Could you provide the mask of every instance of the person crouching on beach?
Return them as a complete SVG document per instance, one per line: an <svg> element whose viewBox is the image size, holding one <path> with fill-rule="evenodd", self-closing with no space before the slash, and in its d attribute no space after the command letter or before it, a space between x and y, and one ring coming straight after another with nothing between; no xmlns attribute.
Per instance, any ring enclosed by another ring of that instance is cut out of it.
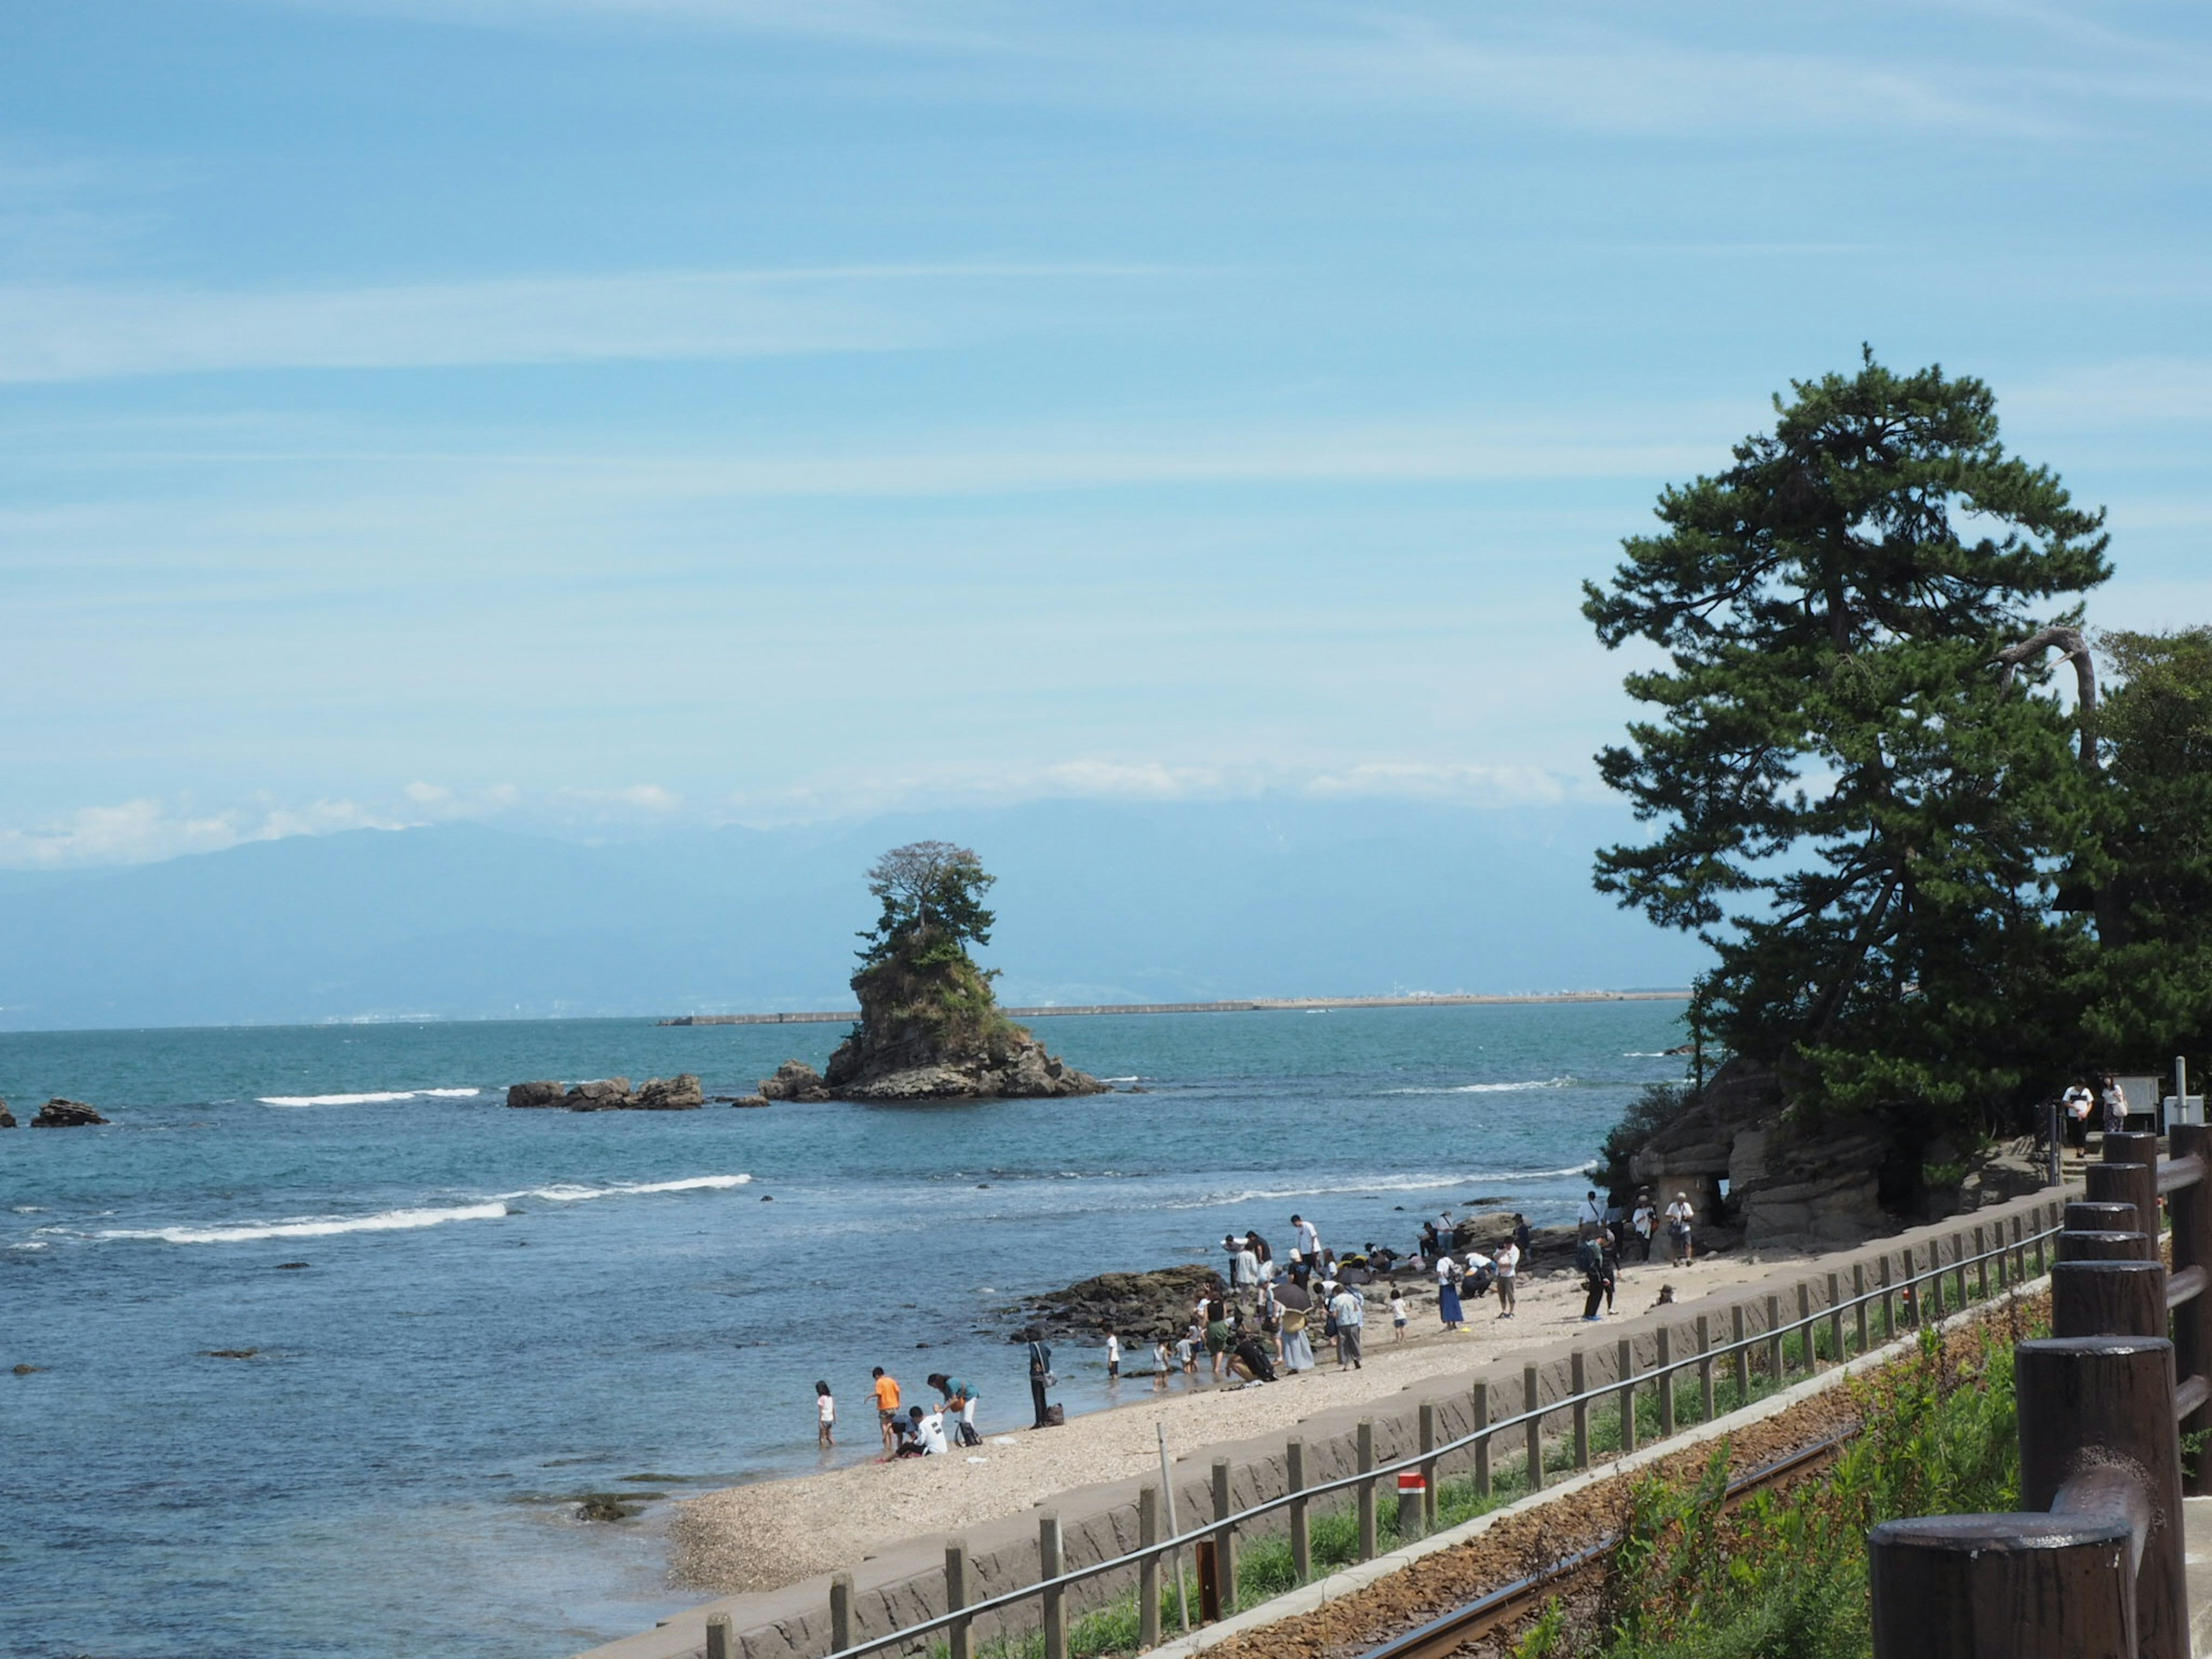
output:
<svg viewBox="0 0 2212 1659"><path fill-rule="evenodd" d="M896 1454L898 1447L899 1435L896 1425L901 1402L901 1392L898 1383L878 1365L872 1370L872 1392L877 1407L884 1449L887 1455Z"/></svg>
<svg viewBox="0 0 2212 1659"><path fill-rule="evenodd" d="M829 1449L834 1446L834 1429L836 1419L835 1401L830 1384L825 1381L817 1381L817 1444L821 1449Z"/></svg>

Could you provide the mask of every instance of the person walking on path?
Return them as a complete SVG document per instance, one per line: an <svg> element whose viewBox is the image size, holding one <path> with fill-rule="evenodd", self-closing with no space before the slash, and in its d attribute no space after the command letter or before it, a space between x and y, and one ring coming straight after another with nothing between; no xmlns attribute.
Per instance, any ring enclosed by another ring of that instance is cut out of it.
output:
<svg viewBox="0 0 2212 1659"><path fill-rule="evenodd" d="M1522 1252L1518 1245L1510 1239L1501 1246L1496 1260L1496 1286L1500 1306L1499 1319L1514 1318L1518 1269Z"/></svg>
<svg viewBox="0 0 2212 1659"><path fill-rule="evenodd" d="M816 1385L817 1417L817 1444L821 1449L830 1449L834 1445L834 1427L836 1420L835 1401L830 1384L825 1381L817 1381Z"/></svg>
<svg viewBox="0 0 2212 1659"><path fill-rule="evenodd" d="M2124 1133L2127 1111L2125 1096L2113 1074L2108 1073L2103 1077L2100 1094L2102 1107L2102 1126L2105 1134Z"/></svg>
<svg viewBox="0 0 2212 1659"><path fill-rule="evenodd" d="M1340 1285L1328 1307L1337 1326L1340 1370L1348 1365L1354 1370L1362 1369L1361 1344L1364 1325L1364 1307L1357 1289L1347 1284Z"/></svg>
<svg viewBox="0 0 2212 1659"><path fill-rule="evenodd" d="M1057 1381L1052 1371L1051 1347L1041 1340L1031 1340L1028 1345L1029 1378L1034 1408L1034 1429L1049 1425L1048 1389Z"/></svg>
<svg viewBox="0 0 2212 1659"><path fill-rule="evenodd" d="M2074 1148L2086 1150L2089 1120L2097 1107L2094 1091L2085 1085L2077 1082L2068 1088L2062 1097L2062 1107L2067 1142Z"/></svg>
<svg viewBox="0 0 2212 1659"><path fill-rule="evenodd" d="M1671 1260L1679 1264L1689 1264L1693 1259L1692 1228L1695 1212L1684 1191L1678 1191L1675 1200L1668 1207L1665 1212L1668 1227Z"/></svg>
<svg viewBox="0 0 2212 1659"><path fill-rule="evenodd" d="M886 1454L896 1453L898 1444L897 1419L901 1402L900 1385L878 1365L872 1370L872 1392L878 1414L879 1425Z"/></svg>
<svg viewBox="0 0 2212 1659"><path fill-rule="evenodd" d="M1644 1191L1638 1194L1631 1221L1632 1229L1638 1242L1639 1261L1648 1263L1651 1258L1652 1241L1657 1218L1657 1215L1650 1192Z"/></svg>

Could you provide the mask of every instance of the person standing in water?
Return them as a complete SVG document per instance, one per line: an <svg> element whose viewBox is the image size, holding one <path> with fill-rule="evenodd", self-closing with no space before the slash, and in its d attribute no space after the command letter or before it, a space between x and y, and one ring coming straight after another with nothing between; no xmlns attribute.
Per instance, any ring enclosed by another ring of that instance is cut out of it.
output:
<svg viewBox="0 0 2212 1659"><path fill-rule="evenodd" d="M817 1444L821 1449L830 1449L834 1445L834 1427L836 1420L835 1401L830 1384L825 1381L817 1381L816 1385L817 1417Z"/></svg>

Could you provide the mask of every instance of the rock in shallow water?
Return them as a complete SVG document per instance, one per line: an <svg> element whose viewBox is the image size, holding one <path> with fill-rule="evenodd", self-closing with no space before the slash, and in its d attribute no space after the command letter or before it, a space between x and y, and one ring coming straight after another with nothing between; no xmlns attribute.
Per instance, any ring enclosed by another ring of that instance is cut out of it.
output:
<svg viewBox="0 0 2212 1659"><path fill-rule="evenodd" d="M58 1097L50 1099L33 1120L30 1127L79 1127L106 1124L109 1121L88 1103Z"/></svg>

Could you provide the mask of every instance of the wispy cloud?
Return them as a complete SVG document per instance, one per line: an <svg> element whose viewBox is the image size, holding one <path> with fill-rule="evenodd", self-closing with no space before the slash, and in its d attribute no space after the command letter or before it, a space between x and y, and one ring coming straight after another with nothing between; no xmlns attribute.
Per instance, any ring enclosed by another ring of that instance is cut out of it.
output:
<svg viewBox="0 0 2212 1659"><path fill-rule="evenodd" d="M428 818L372 809L349 799L320 799L290 805L264 805L198 810L189 801L144 797L114 804L83 807L58 817L16 827L0 827L0 866L20 868L56 868L148 862L192 853L215 851L246 842L366 828L396 829Z"/></svg>
<svg viewBox="0 0 2212 1659"><path fill-rule="evenodd" d="M311 368L384 368L720 358L910 349L969 337L1030 314L1012 290L1158 275L1142 267L1101 265L891 264L822 270L668 271L504 278L341 289L254 291L21 283L0 286L0 381L65 381L154 374Z"/></svg>

